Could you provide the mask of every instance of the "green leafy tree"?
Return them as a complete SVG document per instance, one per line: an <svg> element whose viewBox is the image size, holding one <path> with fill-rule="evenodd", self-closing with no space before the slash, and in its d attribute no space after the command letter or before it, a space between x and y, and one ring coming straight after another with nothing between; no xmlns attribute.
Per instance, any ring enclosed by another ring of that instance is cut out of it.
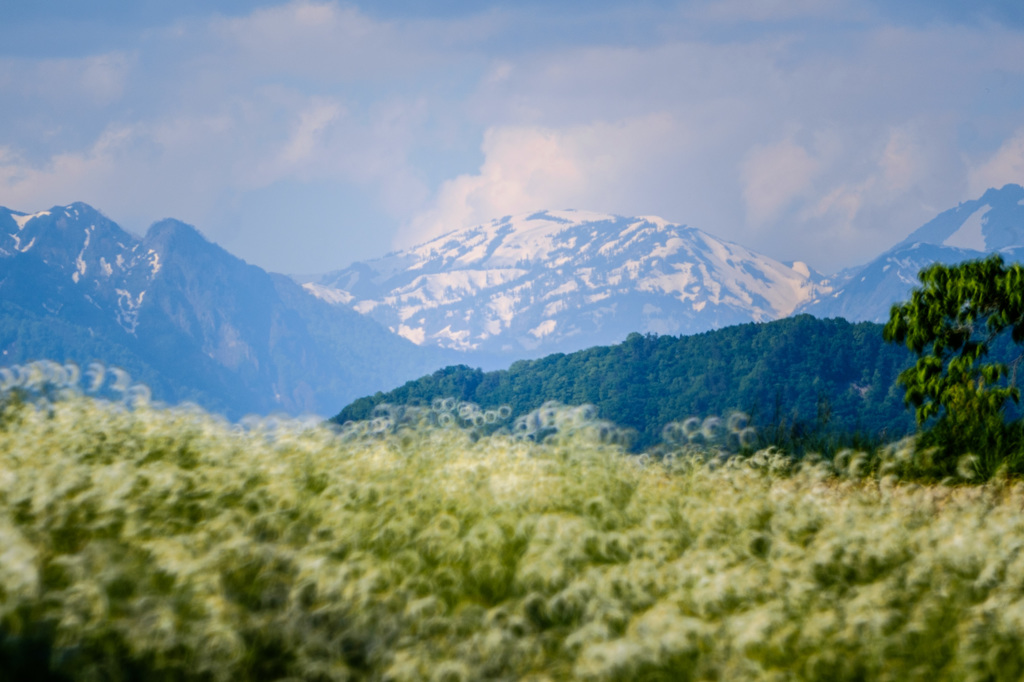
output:
<svg viewBox="0 0 1024 682"><path fill-rule="evenodd" d="M936 464L948 472L969 453L976 456L971 466L985 477L1004 462L1020 469L1021 422L1006 419L1007 402L1019 403L1020 393L1016 379L1023 354L1018 353L1007 363L987 359L994 344L1005 338L1007 329L1014 344L1024 342L1024 268L1017 264L1007 266L998 254L983 260L969 261L953 266L934 264L918 274L922 285L913 291L909 301L892 307L883 335L887 341L903 343L919 356L915 364L899 374L898 382L906 388L905 403L915 406L918 425L926 427L921 439L922 445L937 451Z"/></svg>

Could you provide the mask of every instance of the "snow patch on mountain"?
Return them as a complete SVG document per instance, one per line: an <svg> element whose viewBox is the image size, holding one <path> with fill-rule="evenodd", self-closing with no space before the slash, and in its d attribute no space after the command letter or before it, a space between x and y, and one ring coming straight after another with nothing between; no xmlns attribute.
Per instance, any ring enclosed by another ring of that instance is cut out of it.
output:
<svg viewBox="0 0 1024 682"><path fill-rule="evenodd" d="M827 282L804 264L788 265L689 227L654 217L627 218L598 212L562 210L507 217L446 235L379 259L356 264L306 284L309 291L338 290L351 297L346 303L416 343L435 343L455 349L512 352L584 347L602 341L612 342L635 330L685 334L743 321L765 321L789 314L802 302L829 289Z"/></svg>
<svg viewBox="0 0 1024 682"><path fill-rule="evenodd" d="M443 346L449 347L458 350L468 350L474 347L467 342L469 332L464 330L456 331L452 330L451 325L447 325L436 333L430 336L429 339ZM411 337L406 337L421 346L425 341L417 341ZM419 338L423 339L428 338L424 336Z"/></svg>
<svg viewBox="0 0 1024 682"><path fill-rule="evenodd" d="M16 251L23 253L27 252L35 245L36 239L34 235L24 247L21 246L21 236L18 234L10 234L14 242L14 247Z"/></svg>
<svg viewBox="0 0 1024 682"><path fill-rule="evenodd" d="M467 295L489 290L520 278L526 271L512 268L505 269L471 270L461 270L418 276L409 284L395 289L392 294L384 298L383 302L388 305L399 305L402 311L401 317L404 321L424 308L433 308L461 300Z"/></svg>
<svg viewBox="0 0 1024 682"><path fill-rule="evenodd" d="M84 255L89 246L91 235L91 231L95 229L94 224L84 230L85 234L84 242L81 250L76 258L75 265L76 270L72 275L72 280L77 284L82 276L86 275L87 265L84 259Z"/></svg>
<svg viewBox="0 0 1024 682"><path fill-rule="evenodd" d="M422 328L414 328L404 325L399 325L397 329L392 328L392 331L416 344L421 345L425 339L425 330Z"/></svg>
<svg viewBox="0 0 1024 682"><path fill-rule="evenodd" d="M956 231L941 243L945 246L981 251L986 251L986 241L983 232L983 220L992 207L986 204L973 212Z"/></svg>
<svg viewBox="0 0 1024 682"><path fill-rule="evenodd" d="M834 277L835 289L830 296L819 296L798 308L797 312L805 312L821 317L842 317L851 321L887 322L892 304L907 300L912 290L920 285L919 274L922 269L935 263L953 265L967 260L983 258L993 252L1001 253L1007 262L1020 261L1024 254L1024 186L1009 184L1000 189L989 189L980 198L964 202L940 214L914 231L907 237L866 265L848 270Z"/></svg>
<svg viewBox="0 0 1024 682"><path fill-rule="evenodd" d="M19 231L23 230L28 222L36 218L50 215L50 211L43 211L32 214L16 214L12 213L11 217L17 225Z"/></svg>
<svg viewBox="0 0 1024 682"><path fill-rule="evenodd" d="M118 296L118 309L116 315L116 321L124 330L130 334L135 335L138 324L138 314L139 308L142 304L146 291L142 291L134 298L130 291L122 289L115 289Z"/></svg>
<svg viewBox="0 0 1024 682"><path fill-rule="evenodd" d="M536 327L530 330L530 334L539 339L544 336L551 334L555 329L558 323L553 319L547 319Z"/></svg>
<svg viewBox="0 0 1024 682"><path fill-rule="evenodd" d="M305 290L315 297L328 303L335 305L345 305L350 303L354 297L351 294L345 291L311 282L309 282L302 285Z"/></svg>
<svg viewBox="0 0 1024 682"><path fill-rule="evenodd" d="M125 232L86 204L73 204L35 213L23 213L6 210L3 215L11 218L7 234L15 248L0 250L2 258L40 258L44 266L70 280L92 308L105 311L111 320L130 334L135 334L146 289L160 271L161 257L156 249L149 249L145 259L140 255L145 249L143 241ZM42 309L53 314L63 305L54 299L38 303Z"/></svg>

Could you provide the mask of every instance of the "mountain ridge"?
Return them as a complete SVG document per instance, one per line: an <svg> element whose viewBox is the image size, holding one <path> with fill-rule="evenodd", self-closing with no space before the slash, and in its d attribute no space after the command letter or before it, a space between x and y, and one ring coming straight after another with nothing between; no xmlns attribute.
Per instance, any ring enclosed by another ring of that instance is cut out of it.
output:
<svg viewBox="0 0 1024 682"><path fill-rule="evenodd" d="M591 345L619 341L632 331L663 333L691 333L735 323L773 319L791 313L812 291L828 291L827 279L803 263L785 264L694 228L653 217L627 217L567 209L509 216L465 230L455 231L406 250L344 268L303 284L313 293L337 305L347 305L419 344L431 342L444 347L518 356L579 349L581 338Z"/></svg>
<svg viewBox="0 0 1024 682"><path fill-rule="evenodd" d="M866 263L826 277L801 261L780 262L700 230L652 216L626 217L578 210L544 211L500 218L484 224L451 232L418 245L334 271L302 283L311 293L334 305L351 307L419 345L438 345L468 353L481 349L508 360L619 342L629 333L691 334L749 321L765 321L802 313L860 321L886 322L891 305L908 297L921 269L934 262L950 264L999 252L1009 261L1024 260L1024 187L1010 183L944 211ZM604 268L605 282L595 282L594 272Z"/></svg>
<svg viewBox="0 0 1024 682"><path fill-rule="evenodd" d="M1024 261L1024 186L1008 184L1000 188L990 188L978 199L962 202L957 206L942 212L872 260L860 267L850 269L847 278L837 278L834 289L829 295L816 297L798 308L797 313L808 313L820 317L841 317L854 321L886 322L892 305L908 298L911 289L919 284L917 276L921 269L933 263L953 264L967 260L982 258L991 253L1000 253L1008 261Z"/></svg>
<svg viewBox="0 0 1024 682"><path fill-rule="evenodd" d="M1024 187L1009 184L943 212L866 264L826 277L801 261L782 263L695 228L651 216L627 217L578 210L542 211L497 219L302 282L250 265L206 238L196 228L171 218L156 222L140 237L127 232L86 203L79 202L29 214L0 207L0 348L7 363L40 358L101 361L103 342L114 358L162 385L157 392L171 399L193 399L232 414L275 411L333 413L337 406L448 364L470 363L490 370L508 366L512 361L620 343L631 333L685 335L752 321L768 321L799 314L885 322L890 305L909 296L921 268L933 262L957 262L995 250L1011 261L1024 258Z"/></svg>
<svg viewBox="0 0 1024 682"><path fill-rule="evenodd" d="M47 324L61 327L54 344L41 343L61 360L86 362L103 357L80 357L82 348L96 348L87 340L99 337L116 350L113 354L150 377L155 372L166 377L158 396L173 401L185 397L223 409L229 416L272 411L332 413L340 402L432 369L444 362L443 352L418 348L352 310L333 307L317 299L286 277L269 273L238 258L208 240L194 227L170 218L154 223L143 237L132 235L86 204L80 202L31 214L0 208L0 293L4 297L3 327L37 339ZM7 363L37 359L41 355L9 332L0 338Z"/></svg>

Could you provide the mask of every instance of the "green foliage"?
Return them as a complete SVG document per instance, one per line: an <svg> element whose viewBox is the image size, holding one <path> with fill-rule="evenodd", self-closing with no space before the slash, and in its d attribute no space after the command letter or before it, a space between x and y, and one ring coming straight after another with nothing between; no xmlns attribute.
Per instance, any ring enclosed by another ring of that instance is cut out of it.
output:
<svg viewBox="0 0 1024 682"><path fill-rule="evenodd" d="M792 679L796 680L1019 679L1024 675L1024 486L1003 478L975 487L921 486L900 481L917 466L915 449L896 445L877 460L845 452L833 466L767 452L724 460L695 455L688 442L656 459L626 455L614 432L585 409L549 406L524 420L526 432L477 437L461 428L429 423L432 410L332 430L310 423L254 419L234 426L198 410L155 409L130 385L123 393L136 406L81 397L53 365L29 369L15 378L22 400L7 403L0 433L0 671L24 679L119 680L583 680ZM721 425L700 423L714 436Z"/></svg>
<svg viewBox="0 0 1024 682"><path fill-rule="evenodd" d="M925 269L919 275L922 286L914 290L909 301L893 307L884 334L887 341L903 343L919 356L914 366L902 372L898 380L906 389L905 401L915 407L917 424L928 426L920 445L937 447L949 470L964 453L979 454L984 475L989 475L1001 464L1018 471L1024 464L1021 421L1006 419L1006 403L1019 401L1020 391L1016 384L1017 369L1024 355L1018 347L1010 364L988 359L994 344L1007 330L1014 344L1024 342L1024 269L1018 264L1007 266L997 254L984 260L964 262L955 266L936 264Z"/></svg>
<svg viewBox="0 0 1024 682"><path fill-rule="evenodd" d="M836 452L844 447L878 445L911 432L914 426L894 385L898 372L913 361L910 352L882 341L881 326L869 323L851 324L843 320L820 320L806 315L764 324L743 324L703 334L680 337L632 334L621 344L514 363L508 370L485 372L465 366L448 367L391 391L359 399L342 410L334 419L338 423L369 418L377 404L430 406L436 398L452 397L491 409L508 404L514 416L524 415L550 400L571 405L593 404L601 416L634 431L634 449L647 450L661 441L663 425L695 416L726 415L736 410L748 414L759 435L761 448L772 444L790 451Z"/></svg>

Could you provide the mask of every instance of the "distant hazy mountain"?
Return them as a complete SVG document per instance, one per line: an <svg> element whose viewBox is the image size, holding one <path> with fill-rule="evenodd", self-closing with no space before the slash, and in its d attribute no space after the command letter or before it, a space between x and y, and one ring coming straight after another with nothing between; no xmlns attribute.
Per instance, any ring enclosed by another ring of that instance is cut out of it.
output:
<svg viewBox="0 0 1024 682"><path fill-rule="evenodd" d="M687 334L744 322L772 320L789 315L805 300L831 291L825 279L802 263L785 264L701 231L650 217L630 218L578 211L548 211L502 219L470 229L453 232L411 249L353 265L304 285L310 292L339 307L350 306L417 344L521 357L618 342L632 332Z"/></svg>
<svg viewBox="0 0 1024 682"><path fill-rule="evenodd" d="M203 238L194 228L171 219L155 224L141 240L81 203L28 215L0 207L0 364L43 358L82 363L97 359L124 367L166 401L189 399L231 415L272 411L332 413L355 398L395 386L445 365L463 362L495 369L513 360L621 342L629 333L690 334L740 323L768 321L804 312L818 316L885 322L892 303L906 299L922 268L936 261L952 263L998 251L1009 260L1024 260L1024 187L1008 185L943 213L870 263L826 279L801 262L785 264L695 229L648 217L629 218L577 211L548 211L504 219L439 237L420 246L351 266L302 285L244 262Z"/></svg>
<svg viewBox="0 0 1024 682"><path fill-rule="evenodd" d="M979 199L962 203L955 208L945 211L863 267L851 269L834 278L835 290L830 293L822 293L797 309L820 317L841 317L853 321L887 322L892 304L908 299L910 290L921 283L917 278L919 271L928 265L937 262L948 264L984 257L993 252L1000 252L1007 261L1024 261L1024 187L1012 184L999 189L990 189Z"/></svg>
<svg viewBox="0 0 1024 682"><path fill-rule="evenodd" d="M444 364L437 350L421 349L354 311L322 302L288 278L249 265L203 238L193 227L171 219L155 224L143 239L131 235L86 204L78 203L31 215L0 208L0 350L5 364L45 357L82 363L96 359L126 367L136 379L149 383L159 398L172 401L189 399L232 415L273 411L330 413L354 397L386 388Z"/></svg>

